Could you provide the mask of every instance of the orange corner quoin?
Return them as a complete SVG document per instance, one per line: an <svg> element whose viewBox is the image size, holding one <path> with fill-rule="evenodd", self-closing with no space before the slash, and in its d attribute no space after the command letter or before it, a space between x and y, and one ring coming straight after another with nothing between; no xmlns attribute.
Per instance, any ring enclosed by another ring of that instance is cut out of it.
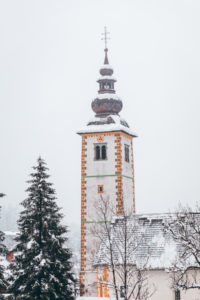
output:
<svg viewBox="0 0 200 300"><path fill-rule="evenodd" d="M98 93L92 102L92 109L95 115L78 133L82 138L81 161L81 258L80 281L80 296L110 297L109 272L108 265L98 266L94 265L94 260L99 248L99 241L96 236L91 232L94 225L103 223L98 210L100 201L107 199L114 205L116 217L123 214L125 208L134 213L135 213L135 197L133 155L133 138L137 136L130 128L127 122L119 114L122 109L123 105L121 98L116 94L115 87L116 80L113 76L113 69L109 63L108 56L108 49L106 46L104 63L100 70L100 76L97 81L99 85ZM105 220L109 222L112 220Z"/></svg>

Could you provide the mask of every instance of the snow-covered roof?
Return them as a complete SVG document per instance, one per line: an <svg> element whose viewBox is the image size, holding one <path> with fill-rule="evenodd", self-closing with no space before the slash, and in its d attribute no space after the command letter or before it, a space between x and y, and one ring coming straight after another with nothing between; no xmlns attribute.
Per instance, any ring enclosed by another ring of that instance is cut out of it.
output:
<svg viewBox="0 0 200 300"><path fill-rule="evenodd" d="M132 136L137 137L137 136L133 131L126 127L122 125L112 124L106 124L102 125L92 125L83 127L82 129L77 132L78 134L91 133L108 132L112 132L121 131L126 133Z"/></svg>
<svg viewBox="0 0 200 300"><path fill-rule="evenodd" d="M129 242L130 247L129 251L130 255L128 263L135 265L139 267L143 267L151 269L168 269L172 265L176 258L180 250L180 245L176 243L168 233L164 232L163 224L173 215L165 214L133 214L129 219L127 229L129 232L129 236L133 237ZM113 246L114 258L119 264L122 259L120 253L123 253L122 249L120 237L124 224L124 217L115 217L115 218L111 225L111 235L113 240L112 244ZM94 261L94 265L102 265L108 263L107 256L109 259L109 253L107 245L108 241L101 243L99 251L96 256ZM136 248L136 250L131 251L131 247ZM138 242L140 239L140 243Z"/></svg>
<svg viewBox="0 0 200 300"><path fill-rule="evenodd" d="M132 136L137 137L137 134L130 129L126 121L118 115L108 115L110 116L102 117L94 117L88 122L87 126L85 126L78 131L77 133L79 134L90 133L109 132L121 131L126 133Z"/></svg>
<svg viewBox="0 0 200 300"><path fill-rule="evenodd" d="M109 69L113 70L113 67L109 64L104 64L100 67L100 71L102 69Z"/></svg>
<svg viewBox="0 0 200 300"><path fill-rule="evenodd" d="M94 98L97 99L106 99L110 100L111 99L117 100L121 100L120 97L119 98L116 94L112 93L104 93L100 94L96 94L98 95Z"/></svg>
<svg viewBox="0 0 200 300"><path fill-rule="evenodd" d="M116 78L110 75L111 76L103 76L99 77L99 80L98 78L97 82L101 80L112 80L116 81Z"/></svg>

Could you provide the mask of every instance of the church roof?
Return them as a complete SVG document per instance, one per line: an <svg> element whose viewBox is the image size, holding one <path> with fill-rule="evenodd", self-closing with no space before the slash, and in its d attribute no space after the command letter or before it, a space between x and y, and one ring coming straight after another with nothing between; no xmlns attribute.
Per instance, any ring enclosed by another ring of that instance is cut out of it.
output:
<svg viewBox="0 0 200 300"><path fill-rule="evenodd" d="M129 127L126 121L119 116L117 115L109 115L111 116L99 117L94 117L89 121L87 125L82 128L82 129L78 131L78 134L90 133L94 133L101 132L101 133L106 132L112 132L121 131L126 133L134 137L137 137L136 133L133 132Z"/></svg>
<svg viewBox="0 0 200 300"><path fill-rule="evenodd" d="M181 250L181 248L179 244L173 240L169 233L165 233L163 224L173 216L172 214L134 214L128 218L128 221L124 221L124 217L116 217L111 223L111 234L113 249L114 260L116 264L122 264L123 259L124 239L124 232L125 224L127 224L128 248L129 248L128 253L129 253L128 264L135 265L140 268L157 269L166 269L170 267L175 260L177 255ZM94 266L100 265L109 264L110 258L108 247L108 240L105 235L105 241L102 242L94 261Z"/></svg>

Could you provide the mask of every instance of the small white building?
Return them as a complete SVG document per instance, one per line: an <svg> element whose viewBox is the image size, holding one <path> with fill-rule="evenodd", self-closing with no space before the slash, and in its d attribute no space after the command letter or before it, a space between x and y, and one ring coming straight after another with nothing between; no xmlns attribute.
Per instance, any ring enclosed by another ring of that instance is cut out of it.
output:
<svg viewBox="0 0 200 300"><path fill-rule="evenodd" d="M97 295L100 297L110 297L114 299L115 295L113 285L113 276L110 255L112 250L113 261L116 270L117 288L122 298L124 294L124 288L123 283L125 279L125 273L126 273L128 285L126 294L130 295L135 284L135 289L131 298L135 299L138 292L138 288L140 283L136 284L139 273L141 275L141 298L137 299L164 300L196 300L200 298L200 293L197 289L186 292L176 288L171 270L172 267L181 253L181 244L173 239L169 232L165 230L165 225L173 218L173 214L133 214L126 219L123 217L115 217L113 222L111 222L109 235L111 240L112 249L109 246L108 236L102 240L99 250L96 255L93 264L97 272ZM126 264L126 270L124 270L124 264Z"/></svg>

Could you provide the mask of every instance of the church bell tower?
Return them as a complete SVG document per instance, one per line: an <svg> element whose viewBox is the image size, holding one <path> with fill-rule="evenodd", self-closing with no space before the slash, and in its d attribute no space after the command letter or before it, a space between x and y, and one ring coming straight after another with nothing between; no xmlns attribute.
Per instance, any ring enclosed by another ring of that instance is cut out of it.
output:
<svg viewBox="0 0 200 300"><path fill-rule="evenodd" d="M91 289L92 284L91 273L93 272L90 254L93 246L93 241L91 237L90 228L94 222L98 222L95 210L95 203L98 203L100 196L110 199L116 209L116 215L122 214L124 207L128 207L134 214L135 210L134 166L133 155L133 138L136 136L129 127L128 123L119 116L123 106L122 100L116 95L115 86L116 80L113 76L113 69L109 63L108 57L107 38L107 33L106 29L104 34L105 46L105 54L104 63L100 70L100 76L97 82L99 85L98 94L91 103L92 109L95 114L93 118L78 133L82 138L81 165L81 260L80 283L81 295L90 296L97 296Z"/></svg>

